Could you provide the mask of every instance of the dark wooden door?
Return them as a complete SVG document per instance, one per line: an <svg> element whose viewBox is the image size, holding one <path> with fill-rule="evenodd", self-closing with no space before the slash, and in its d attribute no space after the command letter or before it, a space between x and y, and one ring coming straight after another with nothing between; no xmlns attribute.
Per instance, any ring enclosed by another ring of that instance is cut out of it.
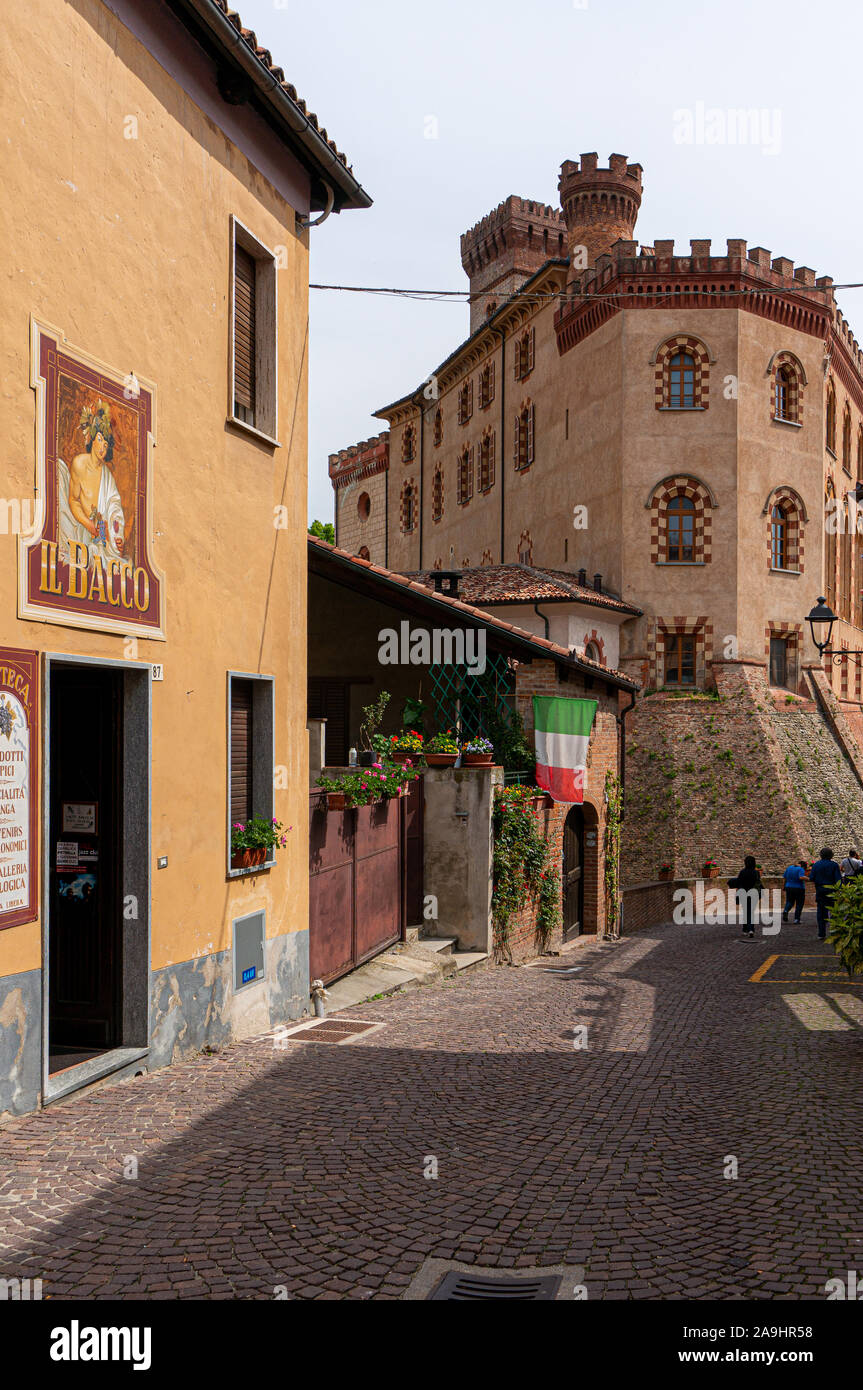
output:
<svg viewBox="0 0 863 1390"><path fill-rule="evenodd" d="M584 858L584 816L581 807L573 807L567 815L563 837L563 857L562 906L563 916L562 933L564 942L581 934L583 922L584 898L583 862Z"/></svg>
<svg viewBox="0 0 863 1390"><path fill-rule="evenodd" d="M787 682L787 649L785 639L770 637L770 684L775 687L785 687Z"/></svg>
<svg viewBox="0 0 863 1390"><path fill-rule="evenodd" d="M50 922L49 927L49 1049L54 1055L64 1047L105 1048L120 1042L122 913L120 909L121 820L122 796L121 734L122 709L119 672L91 667L58 667L51 674L49 855ZM92 815L94 828L81 829L82 819Z"/></svg>

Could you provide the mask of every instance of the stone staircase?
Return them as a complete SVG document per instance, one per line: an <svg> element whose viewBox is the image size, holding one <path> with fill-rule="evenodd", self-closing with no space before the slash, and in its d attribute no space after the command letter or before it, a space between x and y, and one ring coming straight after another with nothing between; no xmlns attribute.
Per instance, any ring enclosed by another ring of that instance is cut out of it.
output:
<svg viewBox="0 0 863 1390"><path fill-rule="evenodd" d="M455 962L455 971L457 973L477 967L489 958L487 953L462 950L458 944L458 938L426 934L422 927L416 926L407 929L407 941L437 956L443 965L449 959Z"/></svg>

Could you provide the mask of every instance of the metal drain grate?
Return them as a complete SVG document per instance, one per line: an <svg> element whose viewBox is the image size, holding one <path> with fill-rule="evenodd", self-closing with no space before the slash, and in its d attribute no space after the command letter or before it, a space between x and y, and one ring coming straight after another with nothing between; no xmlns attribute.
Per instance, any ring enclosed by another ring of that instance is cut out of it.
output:
<svg viewBox="0 0 863 1390"><path fill-rule="evenodd" d="M452 1271L444 1275L429 1297L429 1301L485 1301L489 1300L538 1301L556 1299L561 1283L560 1275L523 1278L507 1276L489 1276Z"/></svg>
<svg viewBox="0 0 863 1390"><path fill-rule="evenodd" d="M304 1025L288 1034L288 1040L292 1042L327 1043L344 1043L360 1035L383 1026L380 1022L342 1019L338 1018L329 1018Z"/></svg>

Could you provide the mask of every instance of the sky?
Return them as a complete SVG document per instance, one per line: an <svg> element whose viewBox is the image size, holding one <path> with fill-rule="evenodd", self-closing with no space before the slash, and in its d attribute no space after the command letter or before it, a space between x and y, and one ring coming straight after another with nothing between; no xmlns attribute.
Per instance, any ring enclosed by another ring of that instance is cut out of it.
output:
<svg viewBox="0 0 863 1390"><path fill-rule="evenodd" d="M467 290L460 259L459 236L511 193L558 206L557 183L561 162L596 150L602 165L613 151L643 165L643 199L634 235L643 244L673 237L684 255L692 238L713 238L713 254L723 254L727 237L746 240L841 282L863 280L859 114L863 7L851 1L731 0L708 4L695 0L534 0L437 0L432 4L379 0L327 0L326 7L292 0L237 0L237 8L335 141L374 202L372 209L334 215L310 233L312 283ZM428 303L363 294L310 290L309 518L333 519L333 496L327 473L327 455L383 429L370 412L416 388L468 334L468 303ZM863 290L846 290L837 299L863 341ZM753 112L742 140L734 140L734 111Z"/></svg>

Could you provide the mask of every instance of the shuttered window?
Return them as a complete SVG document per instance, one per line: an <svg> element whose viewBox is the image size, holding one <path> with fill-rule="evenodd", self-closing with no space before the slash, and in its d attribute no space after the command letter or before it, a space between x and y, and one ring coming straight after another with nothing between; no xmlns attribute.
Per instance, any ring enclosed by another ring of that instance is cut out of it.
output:
<svg viewBox="0 0 863 1390"><path fill-rule="evenodd" d="M253 748L252 709L253 694L251 681L232 679L231 686L230 726L230 816L231 824L239 823L244 824L252 817L252 752Z"/></svg>
<svg viewBox="0 0 863 1390"><path fill-rule="evenodd" d="M343 682L310 677L308 684L308 718L313 719L325 718L327 722L325 732L325 757L328 766L343 766L347 764L348 752L348 713L349 687Z"/></svg>
<svg viewBox="0 0 863 1390"><path fill-rule="evenodd" d="M235 243L234 326L234 415L249 424L255 425L256 373L255 359L257 335L256 316L256 260L241 246Z"/></svg>

